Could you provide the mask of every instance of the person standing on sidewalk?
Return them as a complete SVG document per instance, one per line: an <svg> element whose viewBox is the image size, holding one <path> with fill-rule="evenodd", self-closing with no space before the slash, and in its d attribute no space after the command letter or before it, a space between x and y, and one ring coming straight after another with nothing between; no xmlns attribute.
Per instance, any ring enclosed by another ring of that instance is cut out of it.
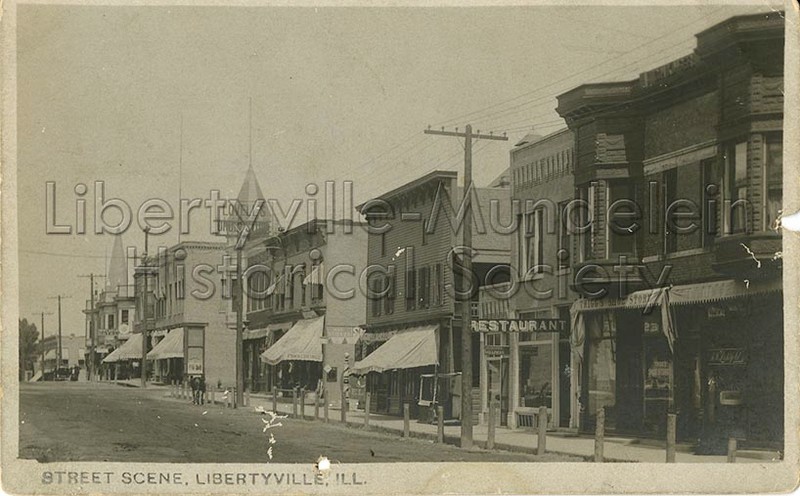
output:
<svg viewBox="0 0 800 496"><path fill-rule="evenodd" d="M204 375L200 375L197 386L198 386L198 404L203 405L205 396L206 388L205 378Z"/></svg>
<svg viewBox="0 0 800 496"><path fill-rule="evenodd" d="M198 400L198 393L197 395L198 387L198 381L199 383L197 376L193 376L190 380L190 384L192 392L192 402L193 406L198 404L197 398Z"/></svg>

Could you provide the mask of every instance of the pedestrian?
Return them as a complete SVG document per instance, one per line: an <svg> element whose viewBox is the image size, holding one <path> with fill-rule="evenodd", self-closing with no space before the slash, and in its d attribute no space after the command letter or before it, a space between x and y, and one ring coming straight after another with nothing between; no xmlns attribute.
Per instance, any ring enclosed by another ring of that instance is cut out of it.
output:
<svg viewBox="0 0 800 496"><path fill-rule="evenodd" d="M204 403L206 388L205 378L204 375L200 375L198 382L198 386L199 404L203 406Z"/></svg>
<svg viewBox="0 0 800 496"><path fill-rule="evenodd" d="M192 393L192 404L196 405L197 403L198 405L197 398L198 383L198 379L196 376L192 376L190 380L190 385Z"/></svg>

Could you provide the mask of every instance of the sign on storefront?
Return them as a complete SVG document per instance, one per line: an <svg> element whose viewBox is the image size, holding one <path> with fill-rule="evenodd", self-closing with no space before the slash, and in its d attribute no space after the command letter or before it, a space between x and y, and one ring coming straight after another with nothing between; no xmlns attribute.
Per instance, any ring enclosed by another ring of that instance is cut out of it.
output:
<svg viewBox="0 0 800 496"><path fill-rule="evenodd" d="M484 355L488 358L505 358L509 356L509 345L484 345Z"/></svg>
<svg viewBox="0 0 800 496"><path fill-rule="evenodd" d="M515 333L519 332L558 333L567 333L567 321L559 319L476 319L471 321L471 328L473 332L492 332Z"/></svg>
<svg viewBox="0 0 800 496"><path fill-rule="evenodd" d="M722 348L720 349L713 349L709 350L709 357L708 361L709 365L746 365L746 356L744 348Z"/></svg>

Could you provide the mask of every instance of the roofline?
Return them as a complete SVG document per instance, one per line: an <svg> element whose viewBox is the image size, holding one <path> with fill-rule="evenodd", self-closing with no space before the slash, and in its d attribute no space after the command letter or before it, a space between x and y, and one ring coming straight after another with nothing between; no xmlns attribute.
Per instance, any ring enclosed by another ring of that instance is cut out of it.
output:
<svg viewBox="0 0 800 496"><path fill-rule="evenodd" d="M443 179L456 179L458 175L457 171L435 170L427 174L402 185L394 189L380 195L376 195L368 201L360 204L355 207L360 213L363 206L367 204L370 200L382 199L386 200L396 196L406 191L413 190L413 189L433 180L438 178Z"/></svg>
<svg viewBox="0 0 800 496"><path fill-rule="evenodd" d="M511 149L511 153L533 146L554 138L562 134L573 133L567 126L562 128L545 135L534 141L517 146Z"/></svg>

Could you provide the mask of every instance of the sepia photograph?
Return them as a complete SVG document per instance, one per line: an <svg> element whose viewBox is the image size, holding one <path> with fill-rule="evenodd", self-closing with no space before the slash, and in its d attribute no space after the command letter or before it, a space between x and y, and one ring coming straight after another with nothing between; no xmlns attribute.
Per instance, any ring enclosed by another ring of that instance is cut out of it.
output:
<svg viewBox="0 0 800 496"><path fill-rule="evenodd" d="M790 492L798 486L798 257L800 222L798 151L798 6L796 2L481 2L300 2L179 3L31 1L3 4L2 251L2 486L10 494L170 493L443 494Z"/></svg>

